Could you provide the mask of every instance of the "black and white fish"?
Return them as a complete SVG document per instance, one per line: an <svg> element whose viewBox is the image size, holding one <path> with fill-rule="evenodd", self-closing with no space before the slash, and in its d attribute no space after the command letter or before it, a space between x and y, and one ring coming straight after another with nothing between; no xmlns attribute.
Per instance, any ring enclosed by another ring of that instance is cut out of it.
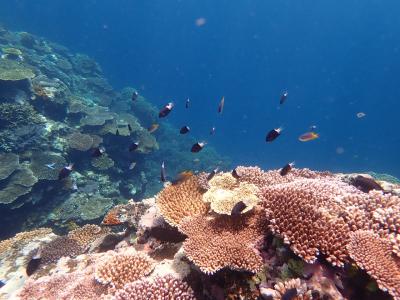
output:
<svg viewBox="0 0 400 300"><path fill-rule="evenodd" d="M266 138L266 142L270 142L274 141L277 137L279 137L283 129L282 127L274 129L273 129L267 133Z"/></svg>
<svg viewBox="0 0 400 300"><path fill-rule="evenodd" d="M166 178L166 173L165 164L166 163L162 162L161 167L160 178L161 182L165 182L167 181Z"/></svg>
<svg viewBox="0 0 400 300"><path fill-rule="evenodd" d="M180 134L185 134L189 132L190 131L190 127L188 126L183 126L180 130Z"/></svg>
<svg viewBox="0 0 400 300"><path fill-rule="evenodd" d="M280 175L283 176L287 175L291 170L295 164L294 162L290 163L289 163L284 166L280 171Z"/></svg>
<svg viewBox="0 0 400 300"><path fill-rule="evenodd" d="M159 112L159 118L163 118L167 116L172 110L174 106L175 105L171 102L170 102L164 106Z"/></svg>
<svg viewBox="0 0 400 300"><path fill-rule="evenodd" d="M191 149L191 152L196 153L200 152L204 147L207 144L204 142L198 142L194 144L193 145Z"/></svg>
<svg viewBox="0 0 400 300"><path fill-rule="evenodd" d="M132 142L129 147L129 152L132 152L136 150L139 146L139 142Z"/></svg>
<svg viewBox="0 0 400 300"><path fill-rule="evenodd" d="M74 164L72 163L71 163L66 166L65 166L59 171L58 178L60 180L67 178L71 173L73 169Z"/></svg>

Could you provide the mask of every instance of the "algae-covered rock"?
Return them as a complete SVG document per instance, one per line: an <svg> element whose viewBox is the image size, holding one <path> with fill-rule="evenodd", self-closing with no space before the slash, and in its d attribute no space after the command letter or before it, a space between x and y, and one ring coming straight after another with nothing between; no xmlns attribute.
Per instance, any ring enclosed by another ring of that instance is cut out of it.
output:
<svg viewBox="0 0 400 300"><path fill-rule="evenodd" d="M20 43L27 48L31 48L31 49L35 46L36 42L35 37L31 34L27 32L21 32L19 33Z"/></svg>
<svg viewBox="0 0 400 300"><path fill-rule="evenodd" d="M31 69L27 67L21 63L11 60L4 59L0 59L0 81L15 81L31 79L35 76L35 74L32 69Z"/></svg>
<svg viewBox="0 0 400 300"><path fill-rule="evenodd" d="M26 168L23 168L16 171L8 178L3 181L5 182L0 182L0 204L9 204L13 202L22 196L30 192L32 187L38 180L33 174L32 171Z"/></svg>
<svg viewBox="0 0 400 300"><path fill-rule="evenodd" d="M11 153L0 153L0 180L2 180L8 178L19 166L19 156L15 154Z"/></svg>

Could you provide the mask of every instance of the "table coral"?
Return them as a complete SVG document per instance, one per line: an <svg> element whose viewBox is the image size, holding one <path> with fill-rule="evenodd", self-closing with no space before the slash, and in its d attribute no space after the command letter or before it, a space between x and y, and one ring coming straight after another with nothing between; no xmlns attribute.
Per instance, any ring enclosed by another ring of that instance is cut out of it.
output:
<svg viewBox="0 0 400 300"><path fill-rule="evenodd" d="M386 240L381 238L377 235L370 231L359 230L351 234L351 239L347 247L350 255L357 264L376 280L380 288L387 291L396 299L400 299L400 259L393 255L391 243Z"/></svg>
<svg viewBox="0 0 400 300"><path fill-rule="evenodd" d="M74 132L66 137L66 139L70 148L75 149L81 151L86 151L90 149L92 147L93 143L93 139L90 135L86 134L83 134L79 132Z"/></svg>
<svg viewBox="0 0 400 300"><path fill-rule="evenodd" d="M106 170L114 166L114 161L106 154L100 155L102 156L92 158L91 163L91 165L95 168L99 170Z"/></svg>
<svg viewBox="0 0 400 300"><path fill-rule="evenodd" d="M24 64L16 62L16 61L4 59L0 59L0 81L14 81L27 80L32 79L35 75L35 73L29 68L24 65Z"/></svg>
<svg viewBox="0 0 400 300"><path fill-rule="evenodd" d="M202 201L202 192L197 180L196 176L190 176L184 180L175 184L172 184L164 188L156 197L156 204L166 221L172 226L176 226L187 216L201 215L206 214L209 208L207 204Z"/></svg>
<svg viewBox="0 0 400 300"><path fill-rule="evenodd" d="M10 204L17 200L21 196L25 195L31 191L32 187L38 180L34 175L30 169L25 168L21 168L16 171L7 179L7 183L1 188L0 193L0 203L5 204Z"/></svg>
<svg viewBox="0 0 400 300"><path fill-rule="evenodd" d="M29 167L35 176L40 180L57 180L59 171L62 168L67 164L65 158L55 153L39 151L34 151L31 156L31 162ZM46 165L54 164L51 168Z"/></svg>
<svg viewBox="0 0 400 300"><path fill-rule="evenodd" d="M8 178L19 166L19 156L15 154L11 153L0 153L0 167L1 165L0 172L0 180L2 180Z"/></svg>
<svg viewBox="0 0 400 300"><path fill-rule="evenodd" d="M213 218L201 215L195 217L187 218L180 224L179 229L189 237L184 243L184 251L188 258L205 273L211 274L225 267L236 270L244 270L252 272L256 272L260 270L262 266L262 259L255 249L256 245L263 237L267 228L267 223L261 210L255 210L239 216L234 216L219 215Z"/></svg>

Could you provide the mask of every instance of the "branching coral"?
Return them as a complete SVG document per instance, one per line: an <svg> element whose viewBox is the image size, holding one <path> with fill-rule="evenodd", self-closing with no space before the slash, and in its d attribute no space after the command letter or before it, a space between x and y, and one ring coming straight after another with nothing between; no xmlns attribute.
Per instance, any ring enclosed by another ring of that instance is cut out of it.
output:
<svg viewBox="0 0 400 300"><path fill-rule="evenodd" d="M74 239L65 236L61 236L44 245L41 251L41 263L48 264L57 262L60 258L65 256L69 257L73 257L78 255L82 253L83 249L79 243Z"/></svg>
<svg viewBox="0 0 400 300"><path fill-rule="evenodd" d="M153 300L166 299L195 300L194 292L187 284L181 280L177 279L170 275L167 275L163 277L157 277L152 281L148 280L144 280L133 283L129 283L124 286L123 289L118 290L113 300Z"/></svg>
<svg viewBox="0 0 400 300"><path fill-rule="evenodd" d="M243 182L238 183L236 179L229 173L223 173L214 176L209 182L210 187L207 192L203 196L203 200L210 203L210 206L213 211L217 213L230 215L233 208L238 202L242 201L247 207L242 211L244 213L252 209L259 201L258 195L259 191L258 187L254 184Z"/></svg>
<svg viewBox="0 0 400 300"><path fill-rule="evenodd" d="M250 212L239 216L233 216L219 215L214 218L204 216L203 215L185 219L178 228L189 237L184 243L184 250L188 258L205 273L211 274L225 267L236 270L246 270L252 272L258 272L262 266L262 260L255 248L257 243L263 238L267 225L265 218L260 210L254 210Z"/></svg>
<svg viewBox="0 0 400 300"><path fill-rule="evenodd" d="M393 255L391 243L370 231L364 231L360 230L352 233L350 243L346 246L352 259L372 277L377 280L378 284L381 289L386 290L396 299L400 299L400 259Z"/></svg>
<svg viewBox="0 0 400 300"><path fill-rule="evenodd" d="M171 226L177 226L185 217L205 214L208 210L208 205L202 201L202 191L197 180L196 176L190 176L182 181L168 186L161 191L157 196L157 206L165 219Z"/></svg>
<svg viewBox="0 0 400 300"><path fill-rule="evenodd" d="M35 109L29 104L7 103L0 103L0 125L5 126L10 128L14 128L20 126L30 124L39 124L43 123L43 120Z"/></svg>
<svg viewBox="0 0 400 300"><path fill-rule="evenodd" d="M152 271L154 267L154 263L152 259L146 255L139 253L123 253L112 256L97 266L96 265L95 277L97 281L103 284L109 284L113 287L117 288L121 288L127 283L135 281L147 275Z"/></svg>

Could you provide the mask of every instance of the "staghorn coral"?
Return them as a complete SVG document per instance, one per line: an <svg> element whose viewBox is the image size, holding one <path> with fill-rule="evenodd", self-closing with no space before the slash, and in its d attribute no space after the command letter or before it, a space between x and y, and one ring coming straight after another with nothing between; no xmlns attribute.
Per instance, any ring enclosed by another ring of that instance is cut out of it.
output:
<svg viewBox="0 0 400 300"><path fill-rule="evenodd" d="M68 257L74 257L82 253L84 248L79 244L77 240L71 238L66 236L60 236L48 243L43 246L41 252L41 263L45 265L48 264L57 262L60 258L65 256Z"/></svg>
<svg viewBox="0 0 400 300"><path fill-rule="evenodd" d="M237 183L236 179L229 173L223 173L214 176L209 182L210 188L203 196L203 201L210 203L210 206L213 211L219 214L225 214L230 215L233 208L240 200L247 205L242 214L252 209L259 201L257 194L260 192L257 186L253 184L244 182Z"/></svg>
<svg viewBox="0 0 400 300"><path fill-rule="evenodd" d="M30 169L35 175L39 180L57 180L59 171L62 168L66 165L66 160L61 156L55 153L38 151L33 151L31 158L31 162L29 166ZM54 164L51 168L46 165Z"/></svg>
<svg viewBox="0 0 400 300"><path fill-rule="evenodd" d="M111 298L114 300L152 300L167 299L194 300L196 299L193 291L188 284L181 280L177 279L170 275L167 275L162 277L158 276L152 281L148 280L144 280L127 284L121 289L116 292L115 297Z"/></svg>
<svg viewBox="0 0 400 300"><path fill-rule="evenodd" d="M115 288L122 288L126 284L137 280L149 274L154 268L154 262L151 258L144 254L140 253L124 253L120 254L117 254L107 259L102 263L96 266L95 275L96 280L101 283L106 285L109 284Z"/></svg>
<svg viewBox="0 0 400 300"><path fill-rule="evenodd" d="M236 270L244 270L252 272L256 272L260 270L262 266L262 260L255 248L257 243L261 240L267 228L267 224L262 212L258 209L245 214L233 217L234 216L219 215L213 218L202 215L185 219L178 228L189 237L184 243L184 250L188 258L205 273L211 274L225 267Z"/></svg>
<svg viewBox="0 0 400 300"><path fill-rule="evenodd" d="M384 290L389 292L395 299L400 299L400 259L393 255L391 243L386 240L381 238L377 235L370 231L359 230L351 234L350 242L348 243L347 248L352 259L373 278L377 281L379 287Z"/></svg>
<svg viewBox="0 0 400 300"><path fill-rule="evenodd" d="M92 243L97 239L109 233L111 231L107 228L102 227L92 224L87 224L82 227L73 230L68 233L68 238L72 239L78 242L78 243L81 247L85 248Z"/></svg>
<svg viewBox="0 0 400 300"><path fill-rule="evenodd" d="M83 134L79 132L74 132L66 137L66 139L70 148L75 149L81 151L86 151L90 149L92 147L93 143L93 139L90 135L86 134Z"/></svg>
<svg viewBox="0 0 400 300"><path fill-rule="evenodd" d="M156 196L156 203L158 208L165 219L171 226L177 226L185 217L205 214L208 210L208 205L202 201L202 193L197 180L196 176L190 176L184 180L166 187Z"/></svg>
<svg viewBox="0 0 400 300"><path fill-rule="evenodd" d="M102 155L101 156L92 158L91 163L92 166L99 170L106 170L114 166L114 162L106 153Z"/></svg>
<svg viewBox="0 0 400 300"><path fill-rule="evenodd" d="M11 153L0 153L0 167L1 165L0 172L0 180L2 180L8 178L19 166L19 156L15 154Z"/></svg>

